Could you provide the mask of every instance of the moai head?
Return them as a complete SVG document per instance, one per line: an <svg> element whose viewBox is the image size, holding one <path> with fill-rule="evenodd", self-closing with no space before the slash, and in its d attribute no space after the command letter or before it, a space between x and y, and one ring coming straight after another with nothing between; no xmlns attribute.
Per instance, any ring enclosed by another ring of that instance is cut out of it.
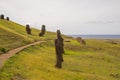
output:
<svg viewBox="0 0 120 80"><path fill-rule="evenodd" d="M4 14L0 15L0 19L4 19L4 15L2 15Z"/></svg>
<svg viewBox="0 0 120 80"><path fill-rule="evenodd" d="M7 18L5 19L9 21L9 17L5 17Z"/></svg>
<svg viewBox="0 0 120 80"><path fill-rule="evenodd" d="M57 35L61 35L61 34L60 30L57 30Z"/></svg>
<svg viewBox="0 0 120 80"><path fill-rule="evenodd" d="M42 25L42 30L41 28L42 31L43 36L44 35L46 30L45 27L45 25Z"/></svg>
<svg viewBox="0 0 120 80"><path fill-rule="evenodd" d="M62 38L60 30L57 30L57 38L61 41L63 41L63 38Z"/></svg>
<svg viewBox="0 0 120 80"><path fill-rule="evenodd" d="M27 34L31 34L31 30L29 25L27 23L26 28L26 30Z"/></svg>
<svg viewBox="0 0 120 80"><path fill-rule="evenodd" d="M45 29L45 25L42 25L42 29Z"/></svg>
<svg viewBox="0 0 120 80"><path fill-rule="evenodd" d="M45 30L45 25L42 25L41 32L40 31L39 36L44 36L46 29Z"/></svg>
<svg viewBox="0 0 120 80"><path fill-rule="evenodd" d="M30 28L31 27L27 24L26 23L26 28Z"/></svg>

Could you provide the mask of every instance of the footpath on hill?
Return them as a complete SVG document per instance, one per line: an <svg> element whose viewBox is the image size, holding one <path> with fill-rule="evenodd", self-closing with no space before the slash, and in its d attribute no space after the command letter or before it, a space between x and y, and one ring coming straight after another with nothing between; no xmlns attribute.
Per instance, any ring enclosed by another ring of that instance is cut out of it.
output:
<svg viewBox="0 0 120 80"><path fill-rule="evenodd" d="M0 70L2 68L6 60L13 56L13 55L17 53L30 46L38 44L45 42L46 41L38 41L27 45L16 48L9 51L8 52L1 55L0 56Z"/></svg>

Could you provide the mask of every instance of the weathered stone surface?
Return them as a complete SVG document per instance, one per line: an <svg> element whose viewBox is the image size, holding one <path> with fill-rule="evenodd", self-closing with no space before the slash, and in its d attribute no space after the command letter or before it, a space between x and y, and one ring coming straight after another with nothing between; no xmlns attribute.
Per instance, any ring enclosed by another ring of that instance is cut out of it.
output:
<svg viewBox="0 0 120 80"><path fill-rule="evenodd" d="M64 46L63 42L63 38L61 36L60 30L57 30L57 40L56 38L54 42L55 44L56 57L56 62L55 67L58 68L62 68L62 62L64 61L63 58L64 49L63 46Z"/></svg>
<svg viewBox="0 0 120 80"><path fill-rule="evenodd" d="M39 36L44 36L46 31L45 26L46 25L42 25L41 32L40 31Z"/></svg>
<svg viewBox="0 0 120 80"><path fill-rule="evenodd" d="M60 30L57 30L57 38L60 42L60 46L61 48L60 49L63 54L64 52L64 47L63 49L64 45L64 42L63 44L64 39L62 38Z"/></svg>
<svg viewBox="0 0 120 80"><path fill-rule="evenodd" d="M55 39L55 44L56 56L56 62L55 67L60 68L62 68L63 57L60 49L60 41L57 39Z"/></svg>
<svg viewBox="0 0 120 80"><path fill-rule="evenodd" d="M81 37L77 37L76 40L82 44L86 45L86 43Z"/></svg>
<svg viewBox="0 0 120 80"><path fill-rule="evenodd" d="M82 44L86 45L86 43L82 38L81 43Z"/></svg>
<svg viewBox="0 0 120 80"><path fill-rule="evenodd" d="M26 30L27 34L31 34L31 30L29 25L27 23L26 28Z"/></svg>

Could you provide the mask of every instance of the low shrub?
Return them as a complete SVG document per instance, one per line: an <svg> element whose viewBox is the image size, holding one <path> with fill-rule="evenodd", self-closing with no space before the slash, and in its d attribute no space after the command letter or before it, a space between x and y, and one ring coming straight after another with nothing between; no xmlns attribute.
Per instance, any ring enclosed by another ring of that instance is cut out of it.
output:
<svg viewBox="0 0 120 80"><path fill-rule="evenodd" d="M0 48L0 52L5 53L7 52L5 48Z"/></svg>

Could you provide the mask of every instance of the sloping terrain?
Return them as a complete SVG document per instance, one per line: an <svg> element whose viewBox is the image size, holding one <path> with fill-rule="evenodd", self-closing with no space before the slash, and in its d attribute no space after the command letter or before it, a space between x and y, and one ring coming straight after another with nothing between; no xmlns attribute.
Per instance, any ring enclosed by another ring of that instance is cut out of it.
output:
<svg viewBox="0 0 120 80"><path fill-rule="evenodd" d="M108 39L104 40L92 39L87 39L85 40L87 44L86 45L82 45L74 39L64 36L64 39L69 40L65 42L64 43L65 52L64 57L63 68L61 69L57 69L54 67L56 59L55 51L54 46L54 39L56 38L56 34L52 32L47 32L44 37L40 37L38 36L39 30L35 29L32 28L32 35L30 35L26 34L25 27L16 23L9 21L4 20L0 20L0 46L1 48L5 48L5 50L8 50L13 49L22 45L25 45L32 42L40 40L43 40L48 41L39 45L32 46L22 51L15 55L5 62L5 64L1 70L0 71L0 80L120 80L120 40L112 40Z"/></svg>
<svg viewBox="0 0 120 80"><path fill-rule="evenodd" d="M23 45L28 44L32 42L40 40L44 40L49 39L48 33L49 34L50 34L51 39L53 37L55 37L55 33L49 32L46 33L45 37L39 37L38 35L40 31L41 30L39 30L32 28L32 35L29 35L26 33L25 26L23 26L14 22L0 19L0 53L3 53L7 51Z"/></svg>
<svg viewBox="0 0 120 80"><path fill-rule="evenodd" d="M33 45L39 44L43 42L46 42L44 41L38 41L27 45L16 48L9 51L4 54L0 55L0 70L4 65L4 64L9 58L13 56L17 53L23 50L24 49L29 47Z"/></svg>
<svg viewBox="0 0 120 80"><path fill-rule="evenodd" d="M86 40L87 44L88 45L80 45L76 40L72 39L70 39L70 42L64 42L65 44L65 52L64 57L63 68L61 69L57 69L54 67L56 58L55 56L55 52L54 45L53 41L49 41L40 45L32 46L27 49L26 49L21 52L20 52L8 60L5 64L0 73L0 76L1 80L11 80L9 79L18 80L120 80L120 44L112 44L107 40ZM96 44L97 42L97 46Z"/></svg>

